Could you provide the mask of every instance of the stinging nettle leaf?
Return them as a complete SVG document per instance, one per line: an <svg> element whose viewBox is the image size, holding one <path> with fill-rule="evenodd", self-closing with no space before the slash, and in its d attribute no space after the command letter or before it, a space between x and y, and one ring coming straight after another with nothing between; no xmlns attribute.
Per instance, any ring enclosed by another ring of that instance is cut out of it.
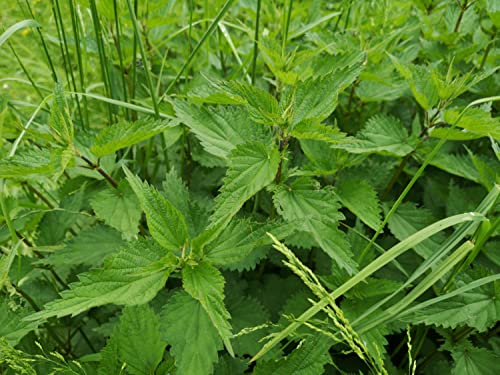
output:
<svg viewBox="0 0 500 375"><path fill-rule="evenodd" d="M278 169L280 158L280 152L275 148L265 147L263 144L255 142L249 142L238 146L229 154L229 167L220 193L215 200L216 202L215 211L211 218L211 226L214 227L220 224L228 221L236 214L246 201L263 188L270 184L274 179Z"/></svg>
<svg viewBox="0 0 500 375"><path fill-rule="evenodd" d="M250 141L261 141L267 144L271 139L271 135L269 129L253 121L244 107L208 107L191 105L183 101L175 101L174 106L175 110L181 121L188 126L200 141L204 149L208 152L223 159L227 159L229 153L238 145Z"/></svg>
<svg viewBox="0 0 500 375"><path fill-rule="evenodd" d="M352 138L352 143L345 142L346 144L333 145L330 147L344 149L353 153L379 153L383 155L404 156L414 149L414 141L409 138L408 133L401 122L396 118L392 116L383 114L379 114L370 118L363 129L359 131L355 138Z"/></svg>
<svg viewBox="0 0 500 375"><path fill-rule="evenodd" d="M118 323L114 328L113 332L105 348L102 352L99 373L103 375L114 373L119 373L124 364L127 373L135 375L150 374L154 373L163 358L166 343L160 334L160 318L147 304L135 306L128 306L123 309Z"/></svg>
<svg viewBox="0 0 500 375"><path fill-rule="evenodd" d="M381 217L381 211L380 202L374 189L366 180L352 178L350 179L340 179L336 185L336 192L342 204L348 208L353 213L357 216L367 225L374 230L378 230L382 222Z"/></svg>
<svg viewBox="0 0 500 375"><path fill-rule="evenodd" d="M212 323L214 325L223 341L225 346L230 354L234 356L233 350L230 341L232 335L229 320L231 317L224 304L224 278L220 272L214 267L205 262L203 262L193 267L189 266L184 267L182 271L182 277L184 290L201 303Z"/></svg>
<svg viewBox="0 0 500 375"><path fill-rule="evenodd" d="M0 337L5 338L8 343L13 346L17 345L24 336L38 327L38 322L29 322L23 321L23 318L29 315L29 310L24 308L19 307L15 312L9 306L8 300L3 297L0 300Z"/></svg>
<svg viewBox="0 0 500 375"><path fill-rule="evenodd" d="M132 239L137 233L138 227L142 212L137 198L129 185L126 181L121 181L116 190L109 187L105 190L100 191L91 198L90 203L97 217L110 226L120 231L125 239Z"/></svg>
<svg viewBox="0 0 500 375"><path fill-rule="evenodd" d="M290 135L298 139L303 140L313 140L322 141L330 143L342 143L346 138L346 134L339 131L337 128L320 123L319 121L314 119L305 120L295 125L290 132Z"/></svg>
<svg viewBox="0 0 500 375"><path fill-rule="evenodd" d="M90 149L90 150L95 156L99 157L111 154L120 149L131 146L140 142L148 139L164 131L169 128L178 125L168 120L154 120L147 118L132 122L119 122L100 131Z"/></svg>
<svg viewBox="0 0 500 375"><path fill-rule="evenodd" d="M333 70L332 72L316 79L308 79L303 82L299 82L296 88L293 99L293 119L291 123L293 126L305 120L311 120L313 119L321 121L327 118L335 109L337 105L339 93L353 83L360 73L363 67L362 53L359 59L353 64L340 69Z"/></svg>
<svg viewBox="0 0 500 375"><path fill-rule="evenodd" d="M146 182L142 182L137 176L133 175L131 171L124 167L125 174L130 185L137 196L146 215L149 230L154 239L161 245L168 250L174 252L180 251L188 239L188 230L183 215L160 193Z"/></svg>
<svg viewBox="0 0 500 375"><path fill-rule="evenodd" d="M118 250L124 245L121 234L112 228L101 224L82 230L80 233L69 241L64 248L53 253L48 257L41 259L39 262L43 264L49 264L57 267L70 265L75 266L81 264L92 266L100 266L105 258Z"/></svg>
<svg viewBox="0 0 500 375"><path fill-rule="evenodd" d="M60 317L68 315L74 316L91 308L108 304L134 305L148 303L164 285L170 273L176 266L175 260L171 258L165 258L166 266L160 269L148 270L147 267L157 263L161 259L165 257L165 250L152 240L141 240L130 243L106 260L103 268L93 270L79 275L80 281L70 284L70 289L61 292L62 299L55 300L47 304L43 310L25 318L30 321L43 320L53 317Z"/></svg>
<svg viewBox="0 0 500 375"><path fill-rule="evenodd" d="M13 157L0 159L0 178L13 178L23 180L34 179L43 176L49 176L57 172L60 167L62 150L58 149L52 149L51 151L44 149L40 150L30 149L26 149L17 153Z"/></svg>
<svg viewBox="0 0 500 375"><path fill-rule="evenodd" d="M305 231L311 234L320 247L342 268L352 274L357 268L357 264L352 258L352 254L349 243L346 238L344 233L338 229L338 221L345 217L339 212L340 206L333 190L325 188L320 189L318 185L314 180L302 177L297 179L289 186L282 185L277 187L273 199L278 212L283 218L289 222L296 222L299 230Z"/></svg>
<svg viewBox="0 0 500 375"><path fill-rule="evenodd" d="M243 271L245 269L253 268L260 259L259 254L253 254L258 248L272 243L269 236L265 233L271 232L276 237L280 239L285 237L293 233L295 229L293 224L284 223L279 221L264 223L255 223L248 220L233 220L222 231L216 238L205 247L204 252L206 259L215 265L226 269Z"/></svg>
<svg viewBox="0 0 500 375"><path fill-rule="evenodd" d="M177 374L182 375L209 375L213 373L213 365L218 359L218 350L223 349L222 341L208 314L199 301L195 299L183 291L178 291L168 300L162 311L160 321L164 338L171 347L171 352L175 358Z"/></svg>
<svg viewBox="0 0 500 375"><path fill-rule="evenodd" d="M328 352L333 342L329 337L318 333L314 336L308 338L288 356L277 361L262 362L256 367L254 375L265 375L269 374L278 375L287 375L291 374L298 375L313 375L322 374L324 370L324 366L332 361Z"/></svg>

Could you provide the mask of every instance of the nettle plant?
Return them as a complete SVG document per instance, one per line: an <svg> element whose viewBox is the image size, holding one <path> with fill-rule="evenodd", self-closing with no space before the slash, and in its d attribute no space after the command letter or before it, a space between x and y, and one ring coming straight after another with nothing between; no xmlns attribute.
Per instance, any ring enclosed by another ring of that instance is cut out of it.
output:
<svg viewBox="0 0 500 375"><path fill-rule="evenodd" d="M221 21L234 3L227 0L193 47L191 37L195 4L180 7L182 14L189 14L189 57L173 64L178 73L162 78L165 64L146 54L154 49L131 1L105 6L87 2L96 35L94 52L101 63L105 95L84 91L83 63L79 61L81 91L69 68L67 88L54 72L55 86L28 117L18 110L19 103L7 97L0 102L0 120L23 119L23 129L7 134L0 163L2 221L0 275L0 369L6 373L147 374L332 374L354 372L382 374L421 373L490 374L498 373L499 267L498 259L500 126L497 114L498 75L491 57L499 18L494 4L466 2L452 5L418 1L392 5L395 19L387 25L386 8L352 0L347 12L333 12L317 0L298 5L289 0L279 10L258 1L254 16L262 16L278 31L258 34L245 45L249 60L244 64L226 28L235 26ZM211 52L208 41L219 28L236 63L230 75L223 58ZM72 48L94 48L66 40L58 1L53 6L65 68ZM188 85L190 68L206 44L211 67ZM128 101L134 84L125 66L140 70L139 54L142 58L142 73L144 97ZM109 38L117 52L108 64L102 28L114 17ZM35 20L19 22L0 36L0 46L22 27L40 27ZM436 58L442 43L455 49L456 56L443 61ZM442 17L449 23L433 34L426 27ZM484 20L484 35L474 35L472 20ZM19 57L15 55L33 88L40 90ZM473 52L466 42L474 37L484 43ZM312 32L319 26L331 22L334 31ZM105 106L92 114L90 100ZM70 8L74 28L81 16ZM120 28L120 11L131 16ZM121 54L133 44L133 59ZM310 19L299 16L309 7L313 15ZM272 25L275 12L281 15L280 25ZM95 117L106 126L88 126ZM167 95L174 88L186 94ZM424 43L413 36L422 31ZM468 61L466 52L479 54Z"/></svg>

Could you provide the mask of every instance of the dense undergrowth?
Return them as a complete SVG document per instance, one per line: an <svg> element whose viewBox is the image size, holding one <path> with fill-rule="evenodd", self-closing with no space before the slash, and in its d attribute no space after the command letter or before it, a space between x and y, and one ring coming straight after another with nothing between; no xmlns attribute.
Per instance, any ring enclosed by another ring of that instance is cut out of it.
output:
<svg viewBox="0 0 500 375"><path fill-rule="evenodd" d="M500 23L500 3L495 0L331 1L313 0L161 0L30 0L2 3L0 18L0 374L301 374L500 374L499 138L500 48L496 34Z"/></svg>

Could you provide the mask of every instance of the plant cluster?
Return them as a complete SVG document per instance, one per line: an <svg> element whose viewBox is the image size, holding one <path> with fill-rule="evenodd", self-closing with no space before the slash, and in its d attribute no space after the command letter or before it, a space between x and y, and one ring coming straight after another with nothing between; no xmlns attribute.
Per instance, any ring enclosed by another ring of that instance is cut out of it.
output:
<svg viewBox="0 0 500 375"><path fill-rule="evenodd" d="M500 192L499 47L500 5L496 0L329 1L319 0L168 0L26 0L2 5L0 39L0 373L5 374L103 374L255 375L386 374L494 375L500 373Z"/></svg>

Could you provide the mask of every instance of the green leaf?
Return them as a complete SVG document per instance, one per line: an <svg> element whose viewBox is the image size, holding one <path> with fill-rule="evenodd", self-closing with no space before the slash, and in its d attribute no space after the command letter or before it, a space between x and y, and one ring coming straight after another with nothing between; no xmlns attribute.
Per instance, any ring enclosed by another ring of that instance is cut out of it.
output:
<svg viewBox="0 0 500 375"><path fill-rule="evenodd" d="M435 81L434 72L428 67L410 64L400 62L396 57L389 55L393 63L401 75L408 83L414 97L424 110L428 110L435 106L439 99L437 86Z"/></svg>
<svg viewBox="0 0 500 375"><path fill-rule="evenodd" d="M353 153L378 153L383 155L400 156L404 156L415 149L409 138L407 131L399 119L389 115L379 114L370 118L364 128L353 138L351 143L336 145L332 145L333 148L341 148Z"/></svg>
<svg viewBox="0 0 500 375"><path fill-rule="evenodd" d="M200 141L204 149L211 154L226 159L231 151L238 145L250 141L261 141L267 144L271 138L269 129L253 121L245 108L239 107L200 107L181 101L174 102L175 110L181 121L188 126Z"/></svg>
<svg viewBox="0 0 500 375"><path fill-rule="evenodd" d="M217 237L214 241L210 242L204 249L205 254L205 258L215 265L223 267L232 270L236 269L241 271L242 264L248 265L246 259L256 248L273 243L266 233L271 232L276 238L283 238L291 234L294 230L292 225L279 222L270 222L265 224L252 222L248 220L233 220L229 224ZM250 256L250 260L255 259Z"/></svg>
<svg viewBox="0 0 500 375"><path fill-rule="evenodd" d="M417 324L423 323L427 325L434 325L453 329L459 326L467 326L475 328L478 332L484 332L495 325L500 319L500 282L497 280L492 283L487 284L466 292L454 297L437 303L419 310L415 312L405 319ZM466 285L472 281L470 277L459 283L459 286Z"/></svg>
<svg viewBox="0 0 500 375"><path fill-rule="evenodd" d="M382 223L380 202L373 187L365 180L350 178L352 179L340 179L336 185L336 192L342 204L363 221L367 225L374 230L378 230Z"/></svg>
<svg viewBox="0 0 500 375"><path fill-rule="evenodd" d="M246 201L263 188L271 183L275 178L280 160L280 156L279 151L274 148L267 148L260 143L254 142L250 142L240 145L231 152L229 158L229 166L221 192L215 199L216 202L215 211L211 218L211 226L216 226L221 223L228 221L236 214Z"/></svg>
<svg viewBox="0 0 500 375"><path fill-rule="evenodd" d="M270 320L270 313L261 305L259 301L252 297L248 297L238 296L239 297L231 298L228 302L228 310L231 312L233 329L237 333L244 329L250 328L264 324ZM263 329L260 329L234 338L232 341L235 353L240 357L244 357L246 355L255 355L260 348L259 340L267 334L267 330Z"/></svg>
<svg viewBox="0 0 500 375"><path fill-rule="evenodd" d="M117 190L109 187L99 192L92 197L90 201L91 206L98 218L110 226L121 232L124 238L130 240L137 234L138 227L142 212L139 205L139 202L128 183L124 180L119 183Z"/></svg>
<svg viewBox="0 0 500 375"><path fill-rule="evenodd" d="M62 84L56 82L54 90L54 99L50 111L50 119L49 123L51 128L55 132L55 136L58 141L66 145L72 145L74 138L74 127L64 93Z"/></svg>
<svg viewBox="0 0 500 375"><path fill-rule="evenodd" d="M307 178L298 178L289 186L282 185L277 187L273 200L279 214L289 222L294 222L298 223L298 229L310 233L321 248L342 268L350 273L354 273L357 268L357 264L352 258L352 253L348 242L344 233L337 229L338 221L345 218L339 211L340 206L333 190L326 188L320 189L318 185L314 180Z"/></svg>
<svg viewBox="0 0 500 375"><path fill-rule="evenodd" d="M199 301L193 298L184 291L180 291L171 296L161 313L161 325L164 338L171 346L171 352L174 356L178 375L208 375L213 373L213 363L218 361L218 350L222 349L222 341L216 329L212 323L209 316Z"/></svg>
<svg viewBox="0 0 500 375"><path fill-rule="evenodd" d="M125 365L125 371L130 374L136 375L149 374L153 374L162 360L166 345L166 343L160 335L160 325L159 316L147 305L128 306L123 309L119 322L115 327L111 336L102 354L99 372L103 374L120 373L120 369Z"/></svg>
<svg viewBox="0 0 500 375"><path fill-rule="evenodd" d="M418 231L436 221L430 210L423 208L418 208L413 202L407 202L401 204L395 212L389 219L388 224L389 228L396 238L401 241ZM435 253L443 240L442 236L437 235L432 238L426 240L415 246L415 251L425 259Z"/></svg>
<svg viewBox="0 0 500 375"><path fill-rule="evenodd" d="M161 194L180 212L185 219L188 228L189 236L192 238L196 237L207 225L209 212L205 208L200 206L190 194L185 184L175 171L176 170L172 170L167 173L166 177L162 184Z"/></svg>
<svg viewBox="0 0 500 375"><path fill-rule="evenodd" d="M60 317L68 315L76 315L91 308L108 304L131 305L144 304L151 300L164 285L170 273L176 266L176 259L166 258L164 267L157 269L146 269L156 263L165 256L165 250L152 240L140 240L130 243L105 261L104 267L78 275L81 281L70 284L70 289L61 293L62 298L48 303L42 311L33 314L25 319L32 321L47 319L51 317Z"/></svg>
<svg viewBox="0 0 500 375"><path fill-rule="evenodd" d="M474 134L481 136L490 136L496 139L500 139L500 117L493 118L490 113L478 108L469 108L461 115L463 109L453 108L445 111L444 114L444 120L449 124L453 124Z"/></svg>
<svg viewBox="0 0 500 375"><path fill-rule="evenodd" d="M328 351L332 343L330 338L318 333L301 342L299 346L288 356L277 361L262 362L258 364L253 375L266 375L270 374L277 375L316 375L324 373L324 367L327 363L331 363L331 359Z"/></svg>
<svg viewBox="0 0 500 375"><path fill-rule="evenodd" d="M132 122L122 121L105 128L99 132L90 150L95 156L100 157L111 154L120 149L131 146L154 136L177 124L167 120L154 120L147 118Z"/></svg>
<svg viewBox="0 0 500 375"><path fill-rule="evenodd" d="M0 35L0 46L4 43L16 32L27 27L31 27L36 28L42 27L42 25L37 22L33 19L27 19L20 21L11 26Z"/></svg>
<svg viewBox="0 0 500 375"><path fill-rule="evenodd" d="M146 215L149 230L156 241L168 250L174 252L179 252L188 239L187 227L183 215L153 187L146 182L142 182L138 177L133 175L125 166L124 168L125 174L130 185L137 196Z"/></svg>
<svg viewBox="0 0 500 375"><path fill-rule="evenodd" d="M3 158L0 161L0 178L14 178L23 180L34 179L44 176L49 176L55 173L60 168L61 156L61 150L57 149L53 149L50 151L46 149L39 150L33 149L26 149L17 153L12 158Z"/></svg>
<svg viewBox="0 0 500 375"><path fill-rule="evenodd" d="M330 143L342 143L345 139L345 133L340 132L337 128L328 125L322 124L316 119L309 119L301 122L295 125L290 132L290 135L298 139L303 140L313 140L322 141Z"/></svg>
<svg viewBox="0 0 500 375"><path fill-rule="evenodd" d="M475 347L467 341L466 343L458 345L451 351L452 356L454 360L454 365L452 371L452 375L497 375L499 367L498 362L500 358L498 354L484 348Z"/></svg>
<svg viewBox="0 0 500 375"><path fill-rule="evenodd" d="M31 313L25 308L18 307L16 311L11 310L8 300L2 297L0 301L0 336L6 340L8 344L13 346L17 345L22 338L27 334L37 328L39 322L27 322L22 319Z"/></svg>
<svg viewBox="0 0 500 375"><path fill-rule="evenodd" d="M40 260L40 263L56 266L54 267L75 266L81 264L89 266L97 266L101 265L104 259L111 254L115 252L125 244L119 232L105 225L98 224L98 225L82 230L78 235L70 240L64 248L53 253L48 257Z"/></svg>
<svg viewBox="0 0 500 375"><path fill-rule="evenodd" d="M444 151L440 151L430 160L430 164L451 174L479 183L481 180L481 175L477 170L472 160L469 156L462 154L456 154L448 153ZM430 150L428 147L421 147L417 153L418 159L420 160L424 160Z"/></svg>
<svg viewBox="0 0 500 375"><path fill-rule="evenodd" d="M323 76L316 79L309 79L298 83L294 94L292 127L293 126L305 120L311 120L313 119L321 121L327 118L335 109L337 105L339 93L353 83L360 73L363 67L362 63L365 57L361 53L355 61L349 61L349 65L332 70L329 74Z"/></svg>
<svg viewBox="0 0 500 375"><path fill-rule="evenodd" d="M230 322L229 324L230 315L224 304L224 279L221 273L217 269L206 262L203 262L193 267L185 266L182 271L183 286L187 293L200 302L207 313L213 325L214 325L223 341L225 346L231 355L234 356L233 350L230 341L232 335Z"/></svg>
<svg viewBox="0 0 500 375"><path fill-rule="evenodd" d="M253 85L243 82L231 81L229 82L224 82L221 87L225 91L229 92L232 96L240 98L241 102L245 103L250 117L255 121L267 125L272 126L281 121L281 115L279 112L279 106L277 100L268 92Z"/></svg>

